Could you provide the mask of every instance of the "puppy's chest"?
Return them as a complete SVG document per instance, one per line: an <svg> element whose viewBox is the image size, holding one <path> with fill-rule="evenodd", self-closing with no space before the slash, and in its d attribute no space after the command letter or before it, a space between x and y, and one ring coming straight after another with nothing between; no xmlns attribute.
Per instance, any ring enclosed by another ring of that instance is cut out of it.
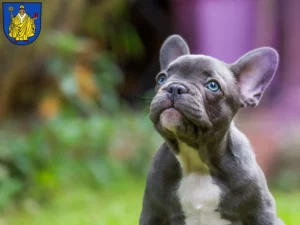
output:
<svg viewBox="0 0 300 225"><path fill-rule="evenodd" d="M201 160L195 155L191 154L185 154L186 148L184 149L178 157L180 163L183 170L183 176L180 182L177 192L183 211L185 215L186 219L185 221L186 225L228 225L231 223L229 221L222 219L220 213L216 211L220 202L221 195L221 191L219 187L214 183L212 178L208 172L204 168L206 167L203 165L200 166ZM188 162L192 164L189 165L183 165ZM193 149L189 149L189 153L191 150L196 151ZM188 168L189 171L184 171ZM193 165L194 162L197 165ZM189 157L189 159L185 158Z"/></svg>

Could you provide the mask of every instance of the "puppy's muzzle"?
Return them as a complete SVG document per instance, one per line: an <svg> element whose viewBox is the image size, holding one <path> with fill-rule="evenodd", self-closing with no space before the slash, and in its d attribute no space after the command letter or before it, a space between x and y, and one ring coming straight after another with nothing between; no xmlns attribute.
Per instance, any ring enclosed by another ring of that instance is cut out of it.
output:
<svg viewBox="0 0 300 225"><path fill-rule="evenodd" d="M168 93L167 95L169 99L173 100L171 101L175 101L177 100L184 94L188 92L187 88L184 86L180 84L173 83L169 85L168 85L166 89L166 90Z"/></svg>

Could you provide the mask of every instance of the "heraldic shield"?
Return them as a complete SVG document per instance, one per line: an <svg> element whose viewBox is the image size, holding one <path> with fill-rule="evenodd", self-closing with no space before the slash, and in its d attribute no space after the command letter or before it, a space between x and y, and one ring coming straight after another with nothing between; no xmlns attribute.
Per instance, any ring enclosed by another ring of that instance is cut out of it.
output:
<svg viewBox="0 0 300 225"><path fill-rule="evenodd" d="M38 37L40 33L41 29L41 23L42 3L38 2L4 2L2 3L3 23L3 29L6 36L8 40L17 45L26 45L31 43L35 41Z"/></svg>

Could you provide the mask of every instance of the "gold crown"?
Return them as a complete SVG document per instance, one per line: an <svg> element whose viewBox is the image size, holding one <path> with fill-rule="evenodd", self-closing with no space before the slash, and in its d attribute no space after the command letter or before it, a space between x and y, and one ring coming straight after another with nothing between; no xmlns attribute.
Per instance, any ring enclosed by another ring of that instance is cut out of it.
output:
<svg viewBox="0 0 300 225"><path fill-rule="evenodd" d="M23 4L22 6L21 4L20 9L24 9L25 8Z"/></svg>

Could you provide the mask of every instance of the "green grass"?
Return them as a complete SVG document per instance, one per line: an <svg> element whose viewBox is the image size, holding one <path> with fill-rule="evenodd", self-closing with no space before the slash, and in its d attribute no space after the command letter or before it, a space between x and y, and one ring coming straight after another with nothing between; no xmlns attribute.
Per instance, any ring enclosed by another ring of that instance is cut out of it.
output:
<svg viewBox="0 0 300 225"><path fill-rule="evenodd" d="M141 207L143 188L143 184L140 182L130 182L130 184L124 183L117 185L98 191L85 188L78 188L74 187L69 190L65 190L56 194L55 198L48 204L42 208L36 207L29 203L26 210L22 210L18 212L17 210L10 210L4 217L5 225L87 225L129 225L138 224L138 220ZM1 220L0 223L2 225Z"/></svg>
<svg viewBox="0 0 300 225"><path fill-rule="evenodd" d="M289 193L277 192L273 192L277 205L277 209L279 217L287 224L285 225L300 225L300 192L293 192Z"/></svg>
<svg viewBox="0 0 300 225"><path fill-rule="evenodd" d="M96 225L131 225L138 224L138 220L141 208L141 204L144 186L143 182L136 182L132 181L109 187L99 191L73 186L73 187L57 193L50 203L42 207L36 206L33 203L27 202L23 210L11 210L5 214L0 224L9 225ZM285 221L286 225L300 225L300 192L296 193L284 193L275 191L274 193L277 203L278 213L281 218Z"/></svg>

